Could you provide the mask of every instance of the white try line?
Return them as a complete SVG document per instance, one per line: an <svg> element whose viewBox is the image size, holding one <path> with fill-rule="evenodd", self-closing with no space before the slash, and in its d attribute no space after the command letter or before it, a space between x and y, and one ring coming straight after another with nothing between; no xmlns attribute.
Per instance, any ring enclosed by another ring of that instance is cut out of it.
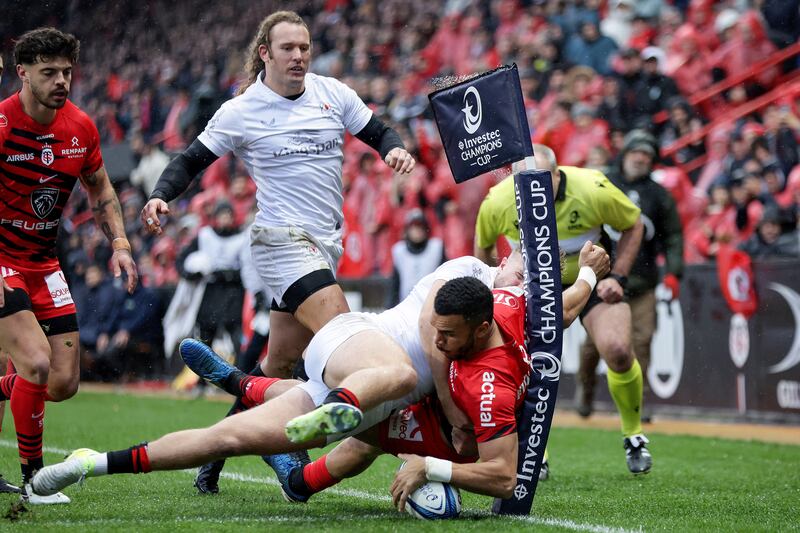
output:
<svg viewBox="0 0 800 533"><path fill-rule="evenodd" d="M510 516L505 519L531 524L558 527L575 531L594 533L639 533L641 529L631 530L600 525L575 522L571 520L530 516ZM219 520L219 523L239 522L272 523L280 522L287 523L302 523L322 521L330 521L329 517L304 516L274 516L262 518L227 517ZM76 521L63 520L49 523L56 525L66 526L79 525L107 525L135 523L141 525L150 524L157 525L163 521L134 519L130 520L108 519L93 519ZM389 495L382 495L354 489L329 488L324 493L340 496L380 502L391 502ZM246 474L222 472L220 477L243 482L279 486L279 482L274 478L260 477ZM462 518L497 518L497 515L480 511L464 511ZM382 519L397 516L393 511L381 514L375 514L352 516L359 519ZM63 456L68 455L72 450L49 446L44 446L43 451ZM0 448L17 448L17 442L0 439ZM178 517L170 520L180 522L202 521L188 517ZM180 472L194 476L196 470L180 470ZM215 520L203 517L202 522L215 522Z"/></svg>

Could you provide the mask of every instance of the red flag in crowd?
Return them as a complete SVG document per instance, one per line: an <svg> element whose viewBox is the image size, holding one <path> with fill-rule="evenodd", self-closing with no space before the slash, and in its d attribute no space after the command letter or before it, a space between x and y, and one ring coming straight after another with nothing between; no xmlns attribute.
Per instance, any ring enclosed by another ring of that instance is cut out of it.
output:
<svg viewBox="0 0 800 533"><path fill-rule="evenodd" d="M720 284L723 294L731 310L744 316L749 319L757 310L758 306L750 255L727 244L719 246L717 254L717 265Z"/></svg>

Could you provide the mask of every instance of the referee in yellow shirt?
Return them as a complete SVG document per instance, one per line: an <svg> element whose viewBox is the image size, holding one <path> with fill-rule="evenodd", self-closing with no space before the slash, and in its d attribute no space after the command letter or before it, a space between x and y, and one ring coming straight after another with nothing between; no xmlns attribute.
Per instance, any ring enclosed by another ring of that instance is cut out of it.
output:
<svg viewBox="0 0 800 533"><path fill-rule="evenodd" d="M602 225L608 225L621 233L610 275L598 282L595 290L580 316L583 325L608 367L607 379L610 393L620 413L628 468L634 474L648 473L652 465L652 458L646 446L648 442L642 431L641 414L643 378L631 344L631 312L624 295L627 276L638 253L643 233L640 209L599 171L574 167L558 167L554 152L544 145L533 145L537 168L550 170L555 194L555 210L560 249L566 254L566 267L561 275L564 289L579 277L578 252L587 239L599 243L610 251L610 244ZM476 223L475 256L493 265L496 241L500 235L505 235L512 247L519 247L519 226L515 204L513 179L509 177L491 189L480 208Z"/></svg>

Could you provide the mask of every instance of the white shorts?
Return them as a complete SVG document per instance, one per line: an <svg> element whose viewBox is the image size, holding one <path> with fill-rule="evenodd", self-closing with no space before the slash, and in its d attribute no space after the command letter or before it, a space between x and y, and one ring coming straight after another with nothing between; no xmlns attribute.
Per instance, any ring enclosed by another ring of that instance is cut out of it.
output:
<svg viewBox="0 0 800 533"><path fill-rule="evenodd" d="M358 333L370 330L386 335L379 327L374 315L366 313L350 312L336 316L314 335L305 352L305 367L309 380L298 386L308 394L316 406L321 405L332 389L323 382L323 373L328 361L335 350L343 343ZM361 424L353 431L347 434L332 435L328 437L328 442L334 442L348 436L360 433L387 418L394 409L407 406L409 402L408 397L383 403L370 410L365 412Z"/></svg>
<svg viewBox="0 0 800 533"><path fill-rule="evenodd" d="M343 250L341 239L329 239L317 238L299 227L266 227L253 224L250 234L252 254L256 269L271 297L281 308L285 307L284 296L290 286L305 276L319 270L329 270L334 277Z"/></svg>

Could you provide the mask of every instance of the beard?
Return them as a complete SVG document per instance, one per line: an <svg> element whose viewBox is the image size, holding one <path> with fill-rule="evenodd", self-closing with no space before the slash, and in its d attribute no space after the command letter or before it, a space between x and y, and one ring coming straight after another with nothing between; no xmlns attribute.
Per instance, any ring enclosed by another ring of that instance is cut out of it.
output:
<svg viewBox="0 0 800 533"><path fill-rule="evenodd" d="M61 109L65 104L69 95L69 90L65 90L66 93L63 101L56 101L52 95L53 94L48 94L43 90L31 84L31 91L35 99L42 105L50 109Z"/></svg>

